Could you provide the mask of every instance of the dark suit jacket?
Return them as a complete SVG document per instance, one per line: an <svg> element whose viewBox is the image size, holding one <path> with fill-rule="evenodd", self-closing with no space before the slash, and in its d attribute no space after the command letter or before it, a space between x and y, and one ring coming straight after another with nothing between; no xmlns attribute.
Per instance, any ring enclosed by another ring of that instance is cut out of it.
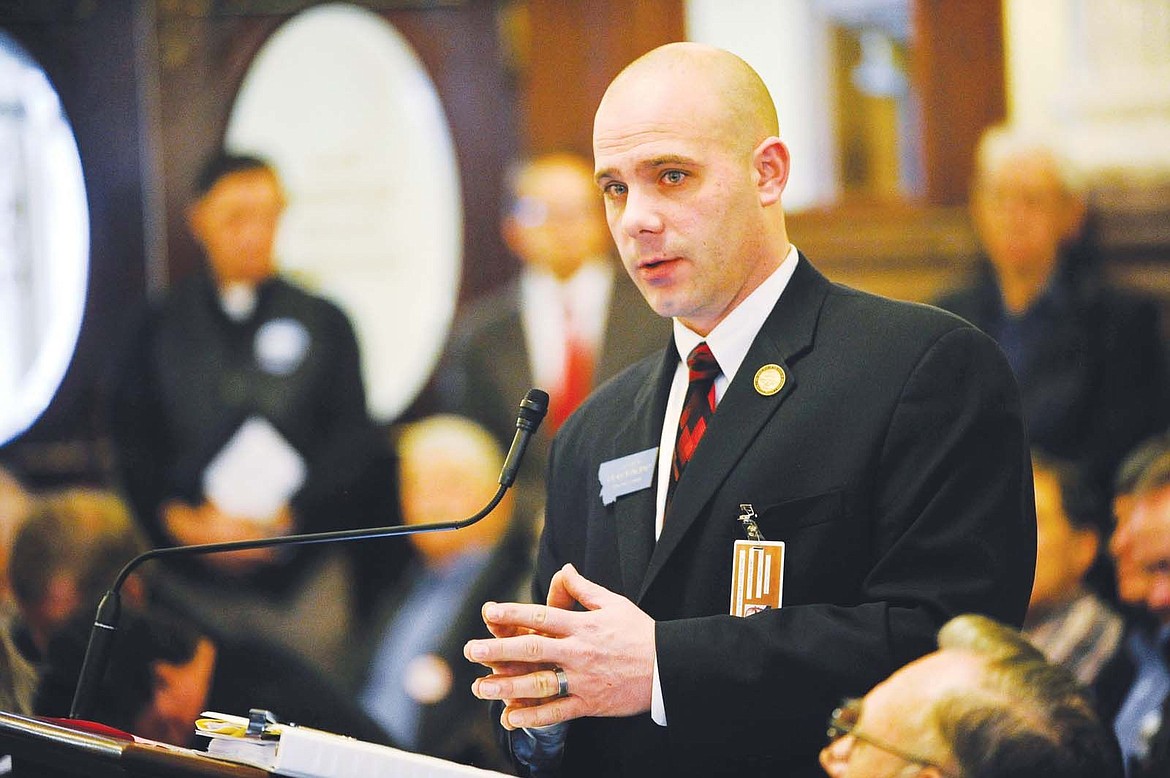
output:
<svg viewBox="0 0 1170 778"><path fill-rule="evenodd" d="M548 508L533 594L543 601L553 572L569 561L591 580L629 597L656 620L656 649L669 727L659 728L647 716L572 721L564 755L563 774L586 776L819 776L816 760L828 714L841 697L860 695L906 662L935 648L936 631L951 615L978 611L1016 625L1022 622L1032 584L1035 552L1035 517L1028 451L1016 386L1002 354L989 338L958 318L926 306L898 303L829 283L802 256L793 278L752 345L673 495L674 511L654 543L654 488L627 494L608 507L599 498L598 467L607 460L658 446L668 391L678 358L673 348L639 363L596 391L556 438L550 458ZM737 520L742 502L754 505L764 538L786 542L782 608L743 618L729 617L732 541L745 536ZM753 389L753 373L766 364L781 365L788 378L780 393L764 397Z"/></svg>
<svg viewBox="0 0 1170 778"><path fill-rule="evenodd" d="M444 409L471 417L485 426L507 447L514 434L518 406L528 390L534 386L520 309L520 286L517 280L475 306L459 323L438 378L440 402ZM596 362L593 379L595 387L645 356L660 351L670 338L671 323L652 311L623 269L618 267L615 273L600 359ZM529 448L521 475L524 484L534 484L543 497L541 478L545 470L550 439L547 428L540 428ZM523 504L520 510L525 511L539 506Z"/></svg>

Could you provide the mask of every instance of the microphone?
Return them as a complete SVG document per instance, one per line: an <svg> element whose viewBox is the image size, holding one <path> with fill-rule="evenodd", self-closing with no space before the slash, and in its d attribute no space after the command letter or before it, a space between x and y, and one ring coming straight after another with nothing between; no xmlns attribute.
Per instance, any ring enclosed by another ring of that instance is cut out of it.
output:
<svg viewBox="0 0 1170 778"><path fill-rule="evenodd" d="M520 405L516 422L516 431L500 474L498 490L486 506L472 516L458 521L334 531L195 545L154 548L133 558L122 568L113 584L100 601L80 672L69 716L75 719L88 719L94 698L107 665L110 650L120 616L120 590L126 579L139 565L154 558L204 554L287 545L300 545L361 540L460 529L474 524L493 511L514 482L529 441L546 414L549 402L548 393L534 388L529 390Z"/></svg>
<svg viewBox="0 0 1170 778"><path fill-rule="evenodd" d="M516 424L517 429L504 463L499 480L500 485L505 488L512 486L517 475L521 461L530 439L548 411L549 395L544 391L537 389L530 389L520 404Z"/></svg>

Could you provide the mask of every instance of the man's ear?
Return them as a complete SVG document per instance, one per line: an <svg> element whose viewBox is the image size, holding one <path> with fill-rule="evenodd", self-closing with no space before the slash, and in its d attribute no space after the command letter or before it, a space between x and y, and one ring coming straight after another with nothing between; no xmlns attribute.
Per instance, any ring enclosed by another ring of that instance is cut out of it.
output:
<svg viewBox="0 0 1170 778"><path fill-rule="evenodd" d="M753 153L754 170L757 181L756 182L761 204L765 207L779 203L788 178L790 167L790 156L787 147L778 137L770 136L762 141L755 149Z"/></svg>

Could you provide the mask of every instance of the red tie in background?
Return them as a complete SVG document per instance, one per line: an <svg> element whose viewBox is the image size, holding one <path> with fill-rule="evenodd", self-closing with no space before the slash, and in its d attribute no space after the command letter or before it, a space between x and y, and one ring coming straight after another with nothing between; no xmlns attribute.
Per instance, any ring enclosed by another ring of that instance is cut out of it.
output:
<svg viewBox="0 0 1170 778"><path fill-rule="evenodd" d="M551 393L549 410L547 422L550 432L554 432L589 394L591 389L593 370L593 353L589 345L579 333L573 323L573 318L566 305L565 326L565 346L564 365L561 382L558 390Z"/></svg>
<svg viewBox="0 0 1170 778"><path fill-rule="evenodd" d="M664 515L669 515L671 501L675 488L683 470L689 461L703 436L716 407L715 379L722 372L707 343L701 342L688 354L689 382L680 417L671 467L671 476L668 488Z"/></svg>

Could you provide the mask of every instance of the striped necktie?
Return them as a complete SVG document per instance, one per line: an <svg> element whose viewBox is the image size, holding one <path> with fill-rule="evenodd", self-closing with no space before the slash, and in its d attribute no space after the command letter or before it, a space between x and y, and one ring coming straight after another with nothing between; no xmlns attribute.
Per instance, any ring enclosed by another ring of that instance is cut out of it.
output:
<svg viewBox="0 0 1170 778"><path fill-rule="evenodd" d="M716 406L715 378L721 373L720 368L708 345L703 341L688 354L689 381L679 422L671 466L671 476L667 493L665 515L669 515L672 496L683 471L705 433Z"/></svg>

